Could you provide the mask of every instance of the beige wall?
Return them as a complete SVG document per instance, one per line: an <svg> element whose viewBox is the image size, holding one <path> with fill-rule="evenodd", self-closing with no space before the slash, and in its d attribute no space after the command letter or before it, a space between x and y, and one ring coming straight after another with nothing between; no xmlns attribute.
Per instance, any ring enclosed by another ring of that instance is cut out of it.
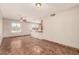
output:
<svg viewBox="0 0 79 59"><path fill-rule="evenodd" d="M32 32L32 36L40 39L45 39L51 41L52 41L63 44L77 48L79 48L79 7L77 7L67 10L60 12L62 13L55 14L57 15L53 17L49 16L44 19L44 23L43 24L44 28L43 32L44 31L43 33Z"/></svg>
<svg viewBox="0 0 79 59"><path fill-rule="evenodd" d="M2 37L2 16L0 12L0 46L1 44L3 35Z"/></svg>
<svg viewBox="0 0 79 59"><path fill-rule="evenodd" d="M26 35L30 34L30 27L29 23L25 22L22 22L21 24L21 28L22 32L18 33L14 33L10 32L12 31L11 23L14 22L16 22L16 20L4 19L3 22L3 37L4 37L17 36L22 35Z"/></svg>

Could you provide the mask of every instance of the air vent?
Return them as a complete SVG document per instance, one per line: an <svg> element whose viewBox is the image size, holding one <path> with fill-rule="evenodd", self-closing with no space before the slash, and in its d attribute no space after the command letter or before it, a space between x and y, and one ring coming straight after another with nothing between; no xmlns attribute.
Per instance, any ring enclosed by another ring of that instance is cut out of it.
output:
<svg viewBox="0 0 79 59"><path fill-rule="evenodd" d="M51 16L55 16L57 14L54 13L52 14L49 15Z"/></svg>

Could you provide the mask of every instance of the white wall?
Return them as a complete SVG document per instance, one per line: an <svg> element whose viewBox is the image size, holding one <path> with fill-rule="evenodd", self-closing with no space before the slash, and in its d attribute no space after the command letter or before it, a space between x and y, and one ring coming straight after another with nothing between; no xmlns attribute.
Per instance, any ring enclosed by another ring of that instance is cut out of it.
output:
<svg viewBox="0 0 79 59"><path fill-rule="evenodd" d="M3 35L2 37L2 16L0 12L0 46L1 44Z"/></svg>
<svg viewBox="0 0 79 59"><path fill-rule="evenodd" d="M22 35L26 35L30 34L30 28L28 27L30 27L29 23L25 22L22 22L21 25L22 29L21 27L21 32L19 33L14 33L10 32L12 31L11 23L14 22L16 22L16 20L4 19L3 22L3 37L4 37L17 36Z"/></svg>
<svg viewBox="0 0 79 59"><path fill-rule="evenodd" d="M45 39L51 41L57 42L58 43L63 44L77 48L79 48L79 7L77 7L67 10L64 11L60 13L56 14L56 16L54 17L49 16L44 19L44 24L43 22L44 31L43 29L44 32L43 33L33 32L32 31L32 36L40 39Z"/></svg>

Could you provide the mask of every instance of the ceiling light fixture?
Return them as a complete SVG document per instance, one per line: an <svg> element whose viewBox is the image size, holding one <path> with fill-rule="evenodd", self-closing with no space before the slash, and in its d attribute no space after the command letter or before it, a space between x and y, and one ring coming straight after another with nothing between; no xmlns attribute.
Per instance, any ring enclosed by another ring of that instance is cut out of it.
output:
<svg viewBox="0 0 79 59"><path fill-rule="evenodd" d="M54 10L53 13L50 14L50 16L55 16L56 14Z"/></svg>
<svg viewBox="0 0 79 59"><path fill-rule="evenodd" d="M26 22L27 20L25 18L21 17L20 20L20 22Z"/></svg>
<svg viewBox="0 0 79 59"><path fill-rule="evenodd" d="M41 5L43 4L39 3L34 4L37 6L35 7L41 7Z"/></svg>

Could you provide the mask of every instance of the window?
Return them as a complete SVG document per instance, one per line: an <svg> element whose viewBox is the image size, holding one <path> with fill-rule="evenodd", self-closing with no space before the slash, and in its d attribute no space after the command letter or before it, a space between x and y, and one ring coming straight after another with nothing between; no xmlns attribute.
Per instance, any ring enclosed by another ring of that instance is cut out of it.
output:
<svg viewBox="0 0 79 59"><path fill-rule="evenodd" d="M11 23L12 29L11 33L12 32L13 33L17 33L21 32L21 24L19 23L14 22L16 23Z"/></svg>

